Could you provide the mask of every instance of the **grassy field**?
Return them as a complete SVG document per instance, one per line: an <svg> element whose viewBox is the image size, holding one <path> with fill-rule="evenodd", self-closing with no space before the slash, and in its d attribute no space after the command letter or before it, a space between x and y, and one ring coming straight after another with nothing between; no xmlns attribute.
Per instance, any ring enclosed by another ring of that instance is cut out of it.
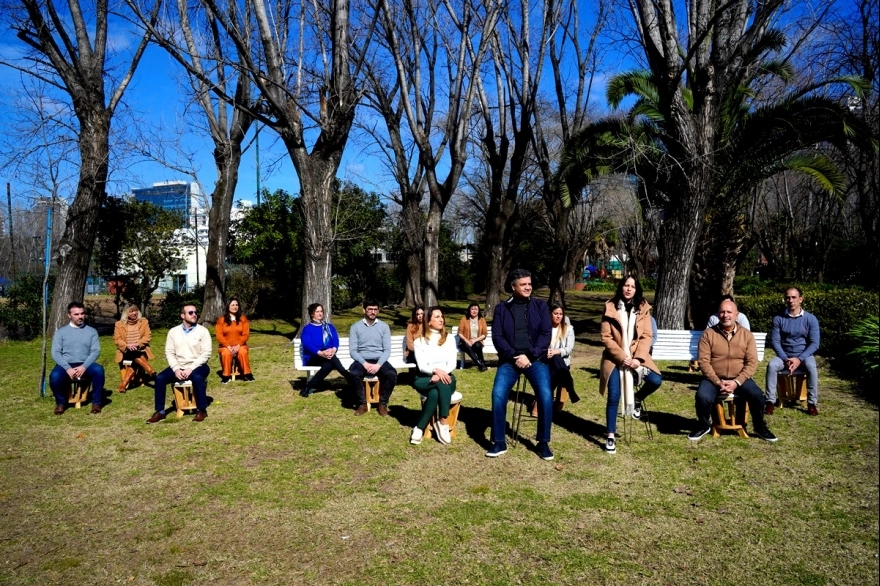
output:
<svg viewBox="0 0 880 586"><path fill-rule="evenodd" d="M430 440L413 447L407 439L419 412L418 396L402 374L385 419L372 412L356 419L337 395L343 380L334 374L327 389L305 400L297 394L305 379L292 368L291 324L255 322L250 350L257 382L221 386L217 376L211 377L209 418L202 424L172 417L154 426L143 424L152 412L152 389L146 387L113 396L101 415L89 416L87 407L55 417L51 397L39 398L39 342L0 342L0 584L243 584L505 585L510 584L749 584L862 585L878 583L878 412L824 367L820 371L820 416L810 418L799 408L778 409L768 422L780 441L774 444L730 435L689 443L685 434L694 426L693 397L699 378L682 363L661 364L665 382L650 403L654 440L641 424L634 426L631 441L620 441L616 456L603 453L604 401L598 392L600 294L582 294L570 299L578 343L572 369L582 400L553 419L553 463L537 458L528 440L497 459L487 459L493 369L481 374L472 368L456 373L464 399L455 440L448 447ZM119 384L110 337L101 338L109 389ZM396 333L402 333L405 314L382 312ZM334 318L343 336L360 311ZM467 302L449 303L450 325L455 325ZM153 347L164 348L165 331L156 331ZM534 419L523 423L527 435L534 435Z"/></svg>

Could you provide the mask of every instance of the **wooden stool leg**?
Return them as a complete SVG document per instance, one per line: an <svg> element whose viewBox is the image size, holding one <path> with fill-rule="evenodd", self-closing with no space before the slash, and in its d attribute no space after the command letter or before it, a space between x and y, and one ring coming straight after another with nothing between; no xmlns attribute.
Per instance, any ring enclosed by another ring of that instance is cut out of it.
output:
<svg viewBox="0 0 880 586"><path fill-rule="evenodd" d="M364 379L364 386L367 409L369 411L372 403L380 403L380 386L378 378L372 378L370 379Z"/></svg>
<svg viewBox="0 0 880 586"><path fill-rule="evenodd" d="M81 404L87 401L91 383L87 383L81 380L77 381L71 381L69 384L68 403L74 403L77 409L81 408Z"/></svg>
<svg viewBox="0 0 880 586"><path fill-rule="evenodd" d="M460 401L451 405L449 414L447 418L447 422L450 430L450 436L455 439L456 435L455 429L457 422L461 403Z"/></svg>

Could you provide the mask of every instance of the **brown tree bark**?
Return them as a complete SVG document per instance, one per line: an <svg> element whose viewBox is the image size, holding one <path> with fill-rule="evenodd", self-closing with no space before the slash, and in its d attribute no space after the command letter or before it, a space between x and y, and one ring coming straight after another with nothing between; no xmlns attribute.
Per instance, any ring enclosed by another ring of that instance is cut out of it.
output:
<svg viewBox="0 0 880 586"><path fill-rule="evenodd" d="M63 90L70 98L78 122L79 176L75 197L70 207L58 251L55 285L47 335L51 336L57 328L67 322L67 306L69 302L82 300L96 232L98 211L105 194L110 154L109 136L112 117L130 82L149 39L149 34L140 37L128 65L121 68L122 74L113 86L105 74L108 67L109 8L107 0L99 0L84 13L78 0L58 4L53 0L20 0L22 13L13 26L18 38L33 51L36 65L12 66L24 73L35 76ZM149 18L155 19L159 6L156 2ZM111 90L108 98L106 88Z"/></svg>

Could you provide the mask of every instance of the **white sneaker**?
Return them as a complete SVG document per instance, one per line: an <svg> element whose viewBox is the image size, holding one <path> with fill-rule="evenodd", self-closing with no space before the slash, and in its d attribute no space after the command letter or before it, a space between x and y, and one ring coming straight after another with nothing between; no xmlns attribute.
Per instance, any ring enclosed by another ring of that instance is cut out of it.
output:
<svg viewBox="0 0 880 586"><path fill-rule="evenodd" d="M437 437L440 442L444 444L451 444L451 437L450 430L448 424L438 423L436 427Z"/></svg>
<svg viewBox="0 0 880 586"><path fill-rule="evenodd" d="M642 413L642 405L640 401L636 401L633 408L631 415L633 419L637 420L641 419Z"/></svg>
<svg viewBox="0 0 880 586"><path fill-rule="evenodd" d="M418 445L422 442L423 436L423 431L417 427L414 427L411 435L410 442L411 444Z"/></svg>

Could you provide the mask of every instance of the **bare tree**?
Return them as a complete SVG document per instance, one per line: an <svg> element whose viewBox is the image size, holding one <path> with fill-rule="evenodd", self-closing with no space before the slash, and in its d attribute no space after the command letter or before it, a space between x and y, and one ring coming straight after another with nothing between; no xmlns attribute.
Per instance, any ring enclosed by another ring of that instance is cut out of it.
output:
<svg viewBox="0 0 880 586"><path fill-rule="evenodd" d="M400 207L399 216L407 268L403 305L409 307L422 303L422 275L423 271L425 222L421 205L426 191L425 174L420 157L414 156L412 144L407 141L405 115L396 70L393 66L389 67L387 60L378 59L365 62L366 91L365 96L366 104L380 114L384 121L384 128L376 124L361 124L365 132L373 138L399 188L392 198ZM429 68L424 74L428 88L427 95L433 95L436 91L436 77L434 69ZM440 49L435 43L424 49L428 54L428 62L436 61L436 52ZM428 117L424 126L433 127L434 108L427 108L420 114ZM420 77L421 62L416 61L410 65L417 70L416 77ZM410 29L404 29L399 34L409 33Z"/></svg>
<svg viewBox="0 0 880 586"><path fill-rule="evenodd" d="M201 110L214 146L213 155L217 176L209 207L205 289L201 320L212 323L225 311L224 299L226 287L226 262L231 212L246 135L254 119L252 112L259 108L252 98L251 83L237 49L224 34L212 11L191 8L186 0L177 0L176 8L168 8L154 26L149 15L133 0L125 0L139 18L140 23L153 37L187 72L192 98ZM249 42L248 36L242 39Z"/></svg>
<svg viewBox="0 0 880 586"><path fill-rule="evenodd" d="M20 0L10 4L5 12L11 27L31 51L19 62L4 64L39 78L65 95L71 101L76 118L80 168L76 194L71 205L58 253L57 276L49 325L49 335L67 320L66 307L69 302L82 297L95 238L97 216L107 183L110 152L109 140L111 120L130 82L148 41L149 35L140 36L126 63L121 57L112 69L124 71L117 79L111 72L112 52L108 55L110 13L108 0L99 0L84 13L79 0L71 0L63 5L51 0ZM151 12L154 18L159 6L158 1Z"/></svg>
<svg viewBox="0 0 880 586"><path fill-rule="evenodd" d="M483 4L469 0L443 0L438 7L431 2L421 3L416 0L403 0L392 7L387 0L380 0L381 14L385 44L395 68L403 111L423 169L429 195L428 211L424 235L424 303L430 305L435 304L438 296L440 223L446 207L456 190L467 160L470 117L473 106L479 71L491 37L488 33L494 29L502 7L500 3L490 1ZM446 104L440 109L435 78L444 74L445 78ZM475 48L472 43L473 38L479 40ZM445 178L439 177L445 169Z"/></svg>
<svg viewBox="0 0 880 586"><path fill-rule="evenodd" d="M306 319L308 303L320 301L328 314L332 314L332 251L334 240L332 217L333 184L351 129L360 95L356 87L373 29L373 15L369 10L353 15L363 17L363 22L352 21L351 0L332 0L328 4L283 0L270 4L260 0L247 0L243 7L236 1L200 0L232 42L249 76L265 101L266 109L251 113L262 123L276 131L287 149L300 182L299 208L304 218L306 260L301 315Z"/></svg>
<svg viewBox="0 0 880 586"><path fill-rule="evenodd" d="M757 55L754 50L783 4L783 0L773 0L757 3L746 0L732 0L722 3L705 0L695 0L687 4L682 21L677 20L674 0L632 0L631 9L647 63L656 84L658 107L665 120L667 138L664 145L676 165L671 171L675 190L664 214L659 247L660 270L657 287L656 316L661 328L681 328L686 318L688 284L696 248L704 223L704 217L711 198L714 161L715 132L721 107L720 100L748 74Z"/></svg>
<svg viewBox="0 0 880 586"><path fill-rule="evenodd" d="M571 207L564 203L553 179L553 162L557 160L561 145L568 143L573 133L584 126L588 119L588 107L592 92L593 79L599 65L601 50L598 38L608 22L609 6L605 0L600 0L593 5L595 19L590 26L585 22L578 2L555 2L551 0L545 3L546 18L555 26L555 33L550 40L549 55L553 79L553 108L546 106L535 109L534 153L543 179L542 195L554 230L555 243L558 253L550 284L550 300L564 303L564 291L573 288L575 269L581 264L589 239L579 239L580 230L573 228L584 224L576 218L570 219ZM569 63L575 63L577 72L573 92L567 80L565 71Z"/></svg>

